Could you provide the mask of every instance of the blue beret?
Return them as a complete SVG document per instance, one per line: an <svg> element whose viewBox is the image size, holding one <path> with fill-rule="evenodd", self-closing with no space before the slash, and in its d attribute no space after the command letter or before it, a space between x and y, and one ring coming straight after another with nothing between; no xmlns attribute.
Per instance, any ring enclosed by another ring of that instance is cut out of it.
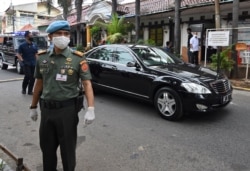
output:
<svg viewBox="0 0 250 171"><path fill-rule="evenodd" d="M65 30L70 31L70 26L68 22L64 20L57 20L59 21L55 21L50 24L46 30L46 32L50 34L51 33L53 33L59 30Z"/></svg>

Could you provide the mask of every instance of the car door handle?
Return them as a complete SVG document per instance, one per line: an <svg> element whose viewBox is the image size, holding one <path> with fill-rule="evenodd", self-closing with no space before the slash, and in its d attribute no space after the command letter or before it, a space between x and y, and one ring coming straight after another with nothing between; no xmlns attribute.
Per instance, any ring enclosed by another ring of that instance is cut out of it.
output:
<svg viewBox="0 0 250 171"><path fill-rule="evenodd" d="M110 67L114 70L117 70L117 67L115 66Z"/></svg>

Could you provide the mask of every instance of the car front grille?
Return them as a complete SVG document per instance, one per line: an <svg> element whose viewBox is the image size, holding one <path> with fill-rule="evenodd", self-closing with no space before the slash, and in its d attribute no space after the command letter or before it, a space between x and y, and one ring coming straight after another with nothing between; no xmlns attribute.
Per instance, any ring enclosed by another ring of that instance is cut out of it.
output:
<svg viewBox="0 0 250 171"><path fill-rule="evenodd" d="M231 88L231 86L229 80L225 79L219 79L221 80L217 80L215 81L210 83L210 85L215 92L215 93L220 94L220 93L224 93L228 92Z"/></svg>

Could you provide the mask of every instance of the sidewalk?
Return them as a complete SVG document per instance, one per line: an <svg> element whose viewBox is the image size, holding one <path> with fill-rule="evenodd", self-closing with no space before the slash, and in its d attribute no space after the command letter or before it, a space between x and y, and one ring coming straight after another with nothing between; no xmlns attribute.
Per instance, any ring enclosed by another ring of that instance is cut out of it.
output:
<svg viewBox="0 0 250 171"><path fill-rule="evenodd" d="M250 91L250 80L248 81L247 79L247 81L244 79L230 79L230 81L234 89L246 91Z"/></svg>

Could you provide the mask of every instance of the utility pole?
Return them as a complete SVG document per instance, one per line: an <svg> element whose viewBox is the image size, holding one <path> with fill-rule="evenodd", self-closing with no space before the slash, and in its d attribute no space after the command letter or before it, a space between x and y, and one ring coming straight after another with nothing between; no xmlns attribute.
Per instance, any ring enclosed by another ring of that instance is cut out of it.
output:
<svg viewBox="0 0 250 171"><path fill-rule="evenodd" d="M12 14L12 22L13 30L13 34L15 31L15 18L14 14L15 16L14 5L12 4L12 0L11 1L11 10L13 11Z"/></svg>
<svg viewBox="0 0 250 171"><path fill-rule="evenodd" d="M117 12L117 0L112 0L112 15L116 14Z"/></svg>
<svg viewBox="0 0 250 171"><path fill-rule="evenodd" d="M220 3L219 5L220 0L215 0L215 22L216 28L221 28L220 17Z"/></svg>
<svg viewBox="0 0 250 171"><path fill-rule="evenodd" d="M238 31L237 26L238 28L239 12L239 0L234 0L233 3L233 11L232 28L233 28L232 35L232 41L233 47L232 52L232 56L235 62L234 64L233 75L236 78L238 78L238 67L237 52L235 48L235 46L238 41Z"/></svg>
<svg viewBox="0 0 250 171"><path fill-rule="evenodd" d="M220 5L219 1L221 0L215 0L215 21L216 29L217 29L221 28L220 15ZM222 51L222 47L220 46L218 46L217 49L217 73L219 73L220 69L221 61L220 52Z"/></svg>
<svg viewBox="0 0 250 171"><path fill-rule="evenodd" d="M136 7L135 14L136 12L135 16L136 14L135 19L135 29L136 33L135 42L137 43L139 39L140 29L140 0L136 0L135 3L135 9Z"/></svg>
<svg viewBox="0 0 250 171"><path fill-rule="evenodd" d="M180 54L180 10L181 0L176 0L175 3L175 19L174 34L175 39L174 42L174 51L175 51L174 53L178 55Z"/></svg>

